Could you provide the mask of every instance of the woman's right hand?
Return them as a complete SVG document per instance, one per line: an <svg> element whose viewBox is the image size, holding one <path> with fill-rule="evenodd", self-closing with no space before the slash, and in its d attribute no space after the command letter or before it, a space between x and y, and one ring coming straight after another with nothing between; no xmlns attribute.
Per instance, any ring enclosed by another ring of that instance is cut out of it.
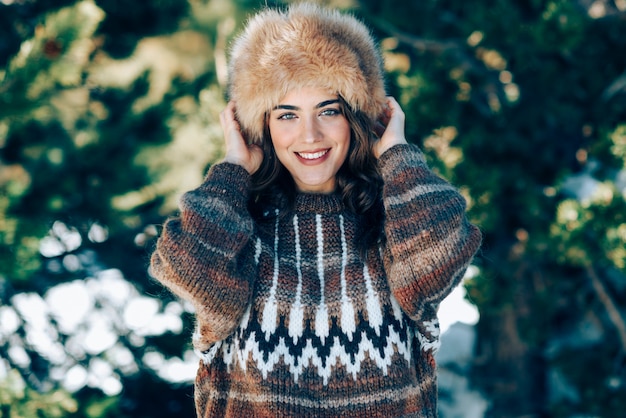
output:
<svg viewBox="0 0 626 418"><path fill-rule="evenodd" d="M377 130L380 139L375 142L373 146L374 155L378 158L387 150L396 145L407 143L404 131L405 119L405 115L396 99L392 97L387 97L387 105L379 122L380 129Z"/></svg>
<svg viewBox="0 0 626 418"><path fill-rule="evenodd" d="M226 153L223 161L235 164L240 165L247 170L249 174L254 174L259 168L263 159L263 153L261 147L255 144L248 144L241 132L240 126L235 117L235 103L231 100L226 107L220 114L220 121L224 133Z"/></svg>

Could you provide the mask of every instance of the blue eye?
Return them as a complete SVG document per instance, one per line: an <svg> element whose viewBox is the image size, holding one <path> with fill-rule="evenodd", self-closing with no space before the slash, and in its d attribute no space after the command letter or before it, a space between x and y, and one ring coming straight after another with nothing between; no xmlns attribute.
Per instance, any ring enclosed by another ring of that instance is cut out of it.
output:
<svg viewBox="0 0 626 418"><path fill-rule="evenodd" d="M340 115L341 113L339 109L331 108L327 109L324 109L321 113L322 116L333 116Z"/></svg>
<svg viewBox="0 0 626 418"><path fill-rule="evenodd" d="M276 119L283 120L290 120L296 118L296 115L292 113L286 113L281 115Z"/></svg>

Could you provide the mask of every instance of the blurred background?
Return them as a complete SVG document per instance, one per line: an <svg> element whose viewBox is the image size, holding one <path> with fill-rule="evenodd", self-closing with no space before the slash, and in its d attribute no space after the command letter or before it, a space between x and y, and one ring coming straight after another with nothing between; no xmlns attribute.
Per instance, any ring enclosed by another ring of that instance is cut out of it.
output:
<svg viewBox="0 0 626 418"><path fill-rule="evenodd" d="M191 382L198 362L190 347L194 312L159 286L148 274L149 257L165 217L176 213L179 194L198 185L209 166L223 155L218 113L225 107L227 47L250 13L278 2L255 0L0 0L0 417L194 417ZM421 146L434 170L458 186L469 202L469 218L483 229L484 245L445 314L456 313L446 325L439 359L441 417L625 417L626 396L626 0L338 0L324 2L362 17L384 49L389 94L396 96L406 112L408 140Z"/></svg>

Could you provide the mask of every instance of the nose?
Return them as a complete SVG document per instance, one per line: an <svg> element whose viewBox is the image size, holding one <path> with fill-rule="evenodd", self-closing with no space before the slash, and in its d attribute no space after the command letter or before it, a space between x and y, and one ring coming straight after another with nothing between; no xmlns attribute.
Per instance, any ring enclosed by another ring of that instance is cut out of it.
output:
<svg viewBox="0 0 626 418"><path fill-rule="evenodd" d="M317 119L316 115L304 118L302 137L304 142L313 143L321 139L321 131L319 126L319 122Z"/></svg>

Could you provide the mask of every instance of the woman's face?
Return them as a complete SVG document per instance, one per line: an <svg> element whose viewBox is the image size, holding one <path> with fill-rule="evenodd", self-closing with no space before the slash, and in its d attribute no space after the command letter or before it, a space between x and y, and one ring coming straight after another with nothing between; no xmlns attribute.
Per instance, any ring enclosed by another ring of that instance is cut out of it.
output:
<svg viewBox="0 0 626 418"><path fill-rule="evenodd" d="M334 192L337 173L347 156L349 148L351 135L350 126L342 111L337 95L317 88L302 88L302 89L290 91L272 111L269 116L269 130L277 157L292 176L299 191L321 193Z"/></svg>

